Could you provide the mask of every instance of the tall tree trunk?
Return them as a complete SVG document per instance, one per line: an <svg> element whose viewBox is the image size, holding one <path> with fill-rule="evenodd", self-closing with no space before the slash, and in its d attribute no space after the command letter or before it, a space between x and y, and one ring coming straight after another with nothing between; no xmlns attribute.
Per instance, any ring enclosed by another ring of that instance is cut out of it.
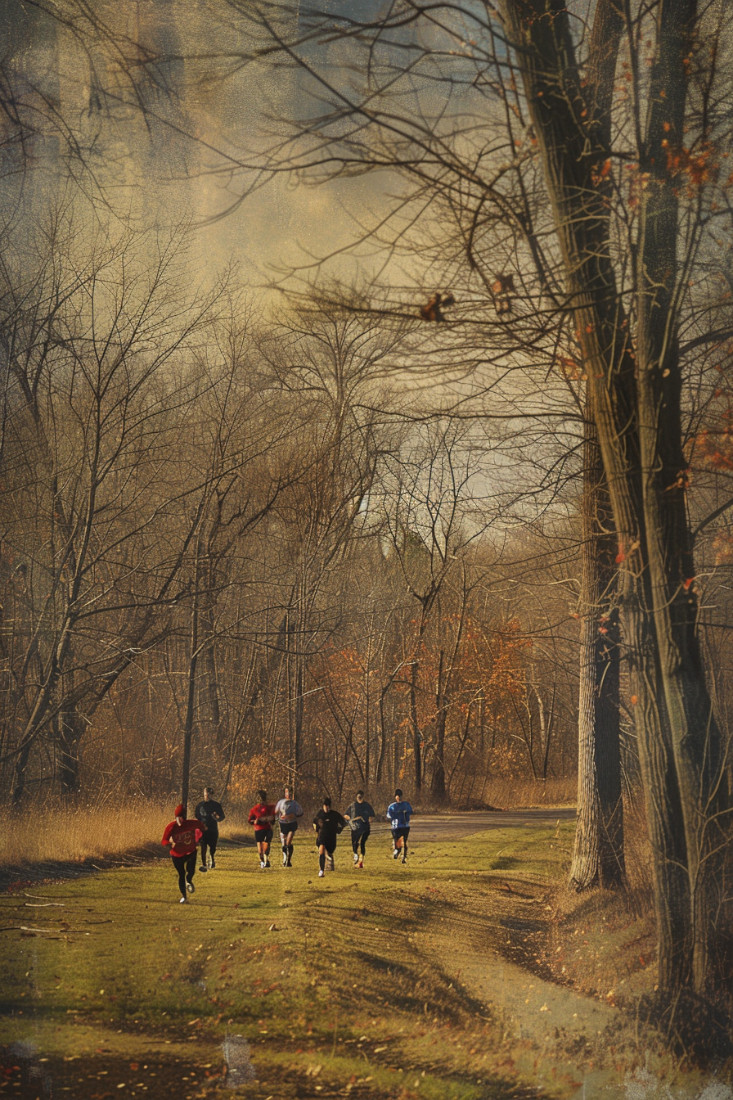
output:
<svg viewBox="0 0 733 1100"><path fill-rule="evenodd" d="M446 799L445 742L446 721L449 702L447 694L447 688L444 682L445 678L444 668L445 660L445 651L441 649L439 657L438 682L436 694L436 727L434 759L431 780L431 795L436 802L441 803Z"/></svg>
<svg viewBox="0 0 733 1100"><path fill-rule="evenodd" d="M576 832L569 881L572 888L581 890L597 885L614 888L621 885L625 878L619 723L620 624L617 606L613 606L615 593L615 539L600 455L592 422L586 416L584 450L584 470L581 597L580 682L578 732L578 798Z"/></svg>
<svg viewBox="0 0 733 1100"><path fill-rule="evenodd" d="M640 169L649 180L641 201L637 280L640 288L637 341L640 455L645 475L642 485L651 611L659 659L660 682L669 722L671 752L679 794L690 898L691 984L698 993L706 992L712 980L711 956L718 933L722 862L726 839L724 820L731 810L721 735L707 688L697 630L698 607L692 546L687 513L687 462L683 453L680 399L682 385L675 313L679 203L679 183L670 170L667 150L683 148L688 76L692 56L697 9L695 0L668 0L660 28L658 53L652 72L645 153Z"/></svg>
<svg viewBox="0 0 733 1100"><path fill-rule="evenodd" d="M697 606L680 447L680 382L674 306L677 273L678 187L665 149L681 147L696 7L694 0L659 0L657 60L652 68L648 118L637 122L642 136L640 231L635 291L639 320L635 348L611 258L607 195L597 176L608 156L608 147L598 137L578 69L567 7L561 0L503 0L537 137L587 376L589 393L617 530L624 632L637 708L640 757L654 861L654 892L659 942L659 994L673 1007L686 989L705 995L721 978L711 963L725 936L716 919L721 883L720 866L730 830L731 795L725 779L719 733L713 715L696 632ZM615 0L599 0L598 9L620 13Z"/></svg>
<svg viewBox="0 0 733 1100"><path fill-rule="evenodd" d="M410 714L412 734L414 765L414 784L416 793L422 790L422 736L419 724L417 697L419 669L419 663L416 659L411 666L410 691Z"/></svg>
<svg viewBox="0 0 733 1100"><path fill-rule="evenodd" d="M189 665L187 684L187 702L185 715L182 772L181 801L184 807L184 814L187 810L190 778L190 770L195 713L197 668L199 652L199 628L198 585L195 585L192 598L190 625L190 642Z"/></svg>
<svg viewBox="0 0 733 1100"><path fill-rule="evenodd" d="M202 639L201 652L201 674L199 680L199 724L203 732L209 732L204 741L210 746L222 747L223 735L217 669L213 594L209 590L204 596L200 617L200 631Z"/></svg>
<svg viewBox="0 0 733 1100"><path fill-rule="evenodd" d="M31 740L27 740L18 753L15 765L14 772L12 798L12 808L16 810L20 809L25 795L27 779L27 771L32 744Z"/></svg>
<svg viewBox="0 0 733 1100"><path fill-rule="evenodd" d="M74 707L62 707L54 722L54 738L57 750L56 768L62 794L66 796L74 796L80 792L80 768L79 749L84 729L84 720Z"/></svg>

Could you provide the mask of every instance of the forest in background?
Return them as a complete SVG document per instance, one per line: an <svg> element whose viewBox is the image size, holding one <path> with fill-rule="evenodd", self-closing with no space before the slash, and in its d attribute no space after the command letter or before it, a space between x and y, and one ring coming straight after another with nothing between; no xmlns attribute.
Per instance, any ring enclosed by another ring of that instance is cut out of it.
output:
<svg viewBox="0 0 733 1100"><path fill-rule="evenodd" d="M504 428L494 437L478 418L425 415L409 388L410 376L429 381L417 322L382 323L316 304L267 327L224 285L203 301L185 300L179 239L150 263L150 236L92 245L61 218L6 260L7 287L4 344L13 349L4 432L3 633L5 664L4 787L16 804L36 793L170 794L180 785L184 730L193 732L192 779L249 795L265 775L342 795L357 785L386 788L401 783L433 802L482 803L492 778L568 778L576 769L578 605L577 459L564 455L548 421L521 444ZM520 486L521 463L546 435L545 451L558 450L558 470L529 494Z"/></svg>
<svg viewBox="0 0 733 1100"><path fill-rule="evenodd" d="M429 6L415 0L357 5L213 4L204 9L37 4L5 4L2 67L2 442L0 680L3 714L0 777L10 803L96 791L160 796L211 780L228 793L289 780L303 791L403 786L430 804L478 805L490 799L492 779L578 779L578 819L571 885L624 887L624 810L643 800L657 923L661 1013L679 1022L729 978L731 765L728 687L731 429L730 109L731 43L721 3L522 0ZM314 210L311 244L273 262L276 274L261 295L233 264L215 275L197 217L219 181L218 221L275 240L278 217L262 218L261 192L275 187L282 210ZM350 193L351 245L334 241L334 227ZM265 99L257 129L243 122L255 87Z"/></svg>

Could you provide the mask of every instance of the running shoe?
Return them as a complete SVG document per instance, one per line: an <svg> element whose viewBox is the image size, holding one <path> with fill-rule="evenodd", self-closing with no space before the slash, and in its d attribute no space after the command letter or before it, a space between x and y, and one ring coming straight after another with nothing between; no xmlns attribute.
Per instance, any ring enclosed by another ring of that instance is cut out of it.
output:
<svg viewBox="0 0 733 1100"><path fill-rule="evenodd" d="M289 855L286 857L285 864L283 864L287 867L292 867L292 863L291 858Z"/></svg>
<svg viewBox="0 0 733 1100"><path fill-rule="evenodd" d="M182 896L179 902L181 904L186 904L187 902L187 898L183 897Z"/></svg>
<svg viewBox="0 0 733 1100"><path fill-rule="evenodd" d="M261 860L260 861L260 867L261 869L265 869L265 861Z"/></svg>
<svg viewBox="0 0 733 1100"><path fill-rule="evenodd" d="M400 850L396 847L393 852L393 859L397 860L398 859L400 854Z"/></svg>
<svg viewBox="0 0 733 1100"><path fill-rule="evenodd" d="M193 893L195 892L195 887L192 881L188 881L187 884L187 888L188 892L192 894Z"/></svg>
<svg viewBox="0 0 733 1100"><path fill-rule="evenodd" d="M271 865L268 857L265 861L265 866L266 868L270 868Z"/></svg>
<svg viewBox="0 0 733 1100"><path fill-rule="evenodd" d="M201 866L199 869L201 873L205 873L207 872L207 868L205 865L201 865Z"/></svg>
<svg viewBox="0 0 733 1100"><path fill-rule="evenodd" d="M359 867L357 868L363 868L364 866L364 864L363 859L360 859L357 866Z"/></svg>
<svg viewBox="0 0 733 1100"><path fill-rule="evenodd" d="M318 877L324 877L325 873L324 870L320 869L319 868Z"/></svg>
<svg viewBox="0 0 733 1100"><path fill-rule="evenodd" d="M353 861L356 865L358 863L359 859L358 853L355 852L353 855Z"/></svg>

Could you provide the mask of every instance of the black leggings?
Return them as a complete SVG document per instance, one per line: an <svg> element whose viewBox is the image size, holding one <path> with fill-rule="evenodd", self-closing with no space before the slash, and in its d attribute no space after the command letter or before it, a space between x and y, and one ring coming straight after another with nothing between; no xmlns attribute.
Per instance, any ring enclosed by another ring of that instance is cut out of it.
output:
<svg viewBox="0 0 733 1100"><path fill-rule="evenodd" d="M178 873L178 881L180 891L183 897L187 897L187 891L186 882L192 882L196 867L196 849L193 852L187 855L180 856L172 855L172 861Z"/></svg>
<svg viewBox="0 0 733 1100"><path fill-rule="evenodd" d="M215 831L205 831L200 843L201 861L201 865L205 867L207 862L207 846L213 859L214 858L218 842L218 830Z"/></svg>
<svg viewBox="0 0 733 1100"><path fill-rule="evenodd" d="M356 831L352 831L351 838L353 853L357 854L360 850L362 857L365 853L365 845L370 835L370 829L369 829L358 832Z"/></svg>

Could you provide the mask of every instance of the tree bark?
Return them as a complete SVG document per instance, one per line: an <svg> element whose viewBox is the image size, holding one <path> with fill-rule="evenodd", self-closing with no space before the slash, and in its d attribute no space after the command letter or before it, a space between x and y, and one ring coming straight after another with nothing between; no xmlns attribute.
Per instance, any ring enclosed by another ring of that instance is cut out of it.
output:
<svg viewBox="0 0 733 1100"><path fill-rule="evenodd" d="M422 736L419 724L417 697L419 670L419 663L416 658L411 665L410 688L410 716L412 733L414 774L414 783L415 791L419 793L422 788Z"/></svg>
<svg viewBox="0 0 733 1100"><path fill-rule="evenodd" d="M438 681L436 696L436 704L437 708L434 758L431 779L431 794L434 800L441 803L446 801L445 739L447 712L449 704L449 698L447 680L451 674L444 671L445 659L445 651L441 648L439 658Z"/></svg>
<svg viewBox="0 0 733 1100"><path fill-rule="evenodd" d="M83 718L73 706L61 708L53 724L57 753L56 771L62 794L66 796L74 796L80 792L80 766L79 749L85 725Z"/></svg>
<svg viewBox="0 0 733 1100"><path fill-rule="evenodd" d="M620 627L618 608L614 606L616 566L613 526L600 456L592 423L586 418L584 446L584 472L581 593L582 609L578 735L578 801L576 830L569 882L572 888L579 891L597 885L609 888L619 887L625 882L619 724Z"/></svg>

